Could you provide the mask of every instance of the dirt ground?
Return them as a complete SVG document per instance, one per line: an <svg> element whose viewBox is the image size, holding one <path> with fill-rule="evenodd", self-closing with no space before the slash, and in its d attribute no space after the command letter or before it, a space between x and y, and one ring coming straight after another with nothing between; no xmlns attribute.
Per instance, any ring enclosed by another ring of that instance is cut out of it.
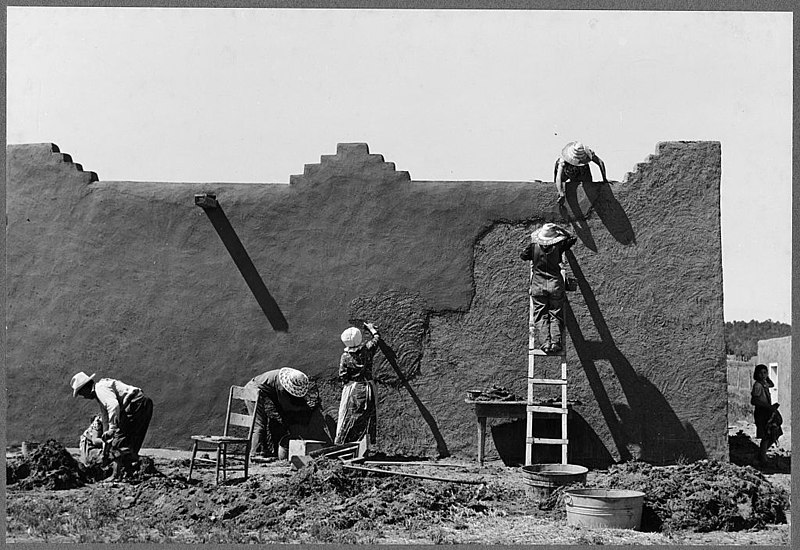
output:
<svg viewBox="0 0 800 550"><path fill-rule="evenodd" d="M480 467L474 461L449 459L420 464L382 466L404 472L470 482L460 483L348 471L337 461L316 461L316 467L294 471L286 461L254 464L249 479L243 481L238 473L226 483L215 486L213 466L197 469L188 482L188 452L150 449L142 451L156 466L138 479L130 482L96 482L70 489L20 488L21 483L9 484L7 492L7 542L329 543L384 544L588 544L789 545L791 514L781 523L762 522L736 531L685 529L638 531L615 529L591 529L567 525L563 504L546 510L525 495L522 471L493 460ZM780 487L790 491L789 457L787 449L775 448L771 455L773 465L762 477L754 469L738 470L761 485L760 492ZM746 426L731 428L731 463L747 461L752 449ZM586 479L589 487L620 474L609 471L591 471ZM676 466L682 472L712 468L722 471L738 466L704 464ZM17 448L6 452L9 465L22 459ZM648 477L669 475L669 467L647 470Z"/></svg>

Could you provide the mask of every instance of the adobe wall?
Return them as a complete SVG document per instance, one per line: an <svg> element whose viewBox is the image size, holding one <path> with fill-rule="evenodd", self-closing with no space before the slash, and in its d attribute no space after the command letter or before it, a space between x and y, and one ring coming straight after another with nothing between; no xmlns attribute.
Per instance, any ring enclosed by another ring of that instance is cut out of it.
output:
<svg viewBox="0 0 800 550"><path fill-rule="evenodd" d="M732 425L739 421L753 422L753 406L750 404L751 392L753 384L753 374L754 368L757 363L757 358L753 358L749 361L741 361L728 357L727 362L728 394L728 424Z"/></svg>
<svg viewBox="0 0 800 550"><path fill-rule="evenodd" d="M527 367L528 267L517 255L535 226L564 217L580 239L567 260L580 289L570 294L567 315L570 396L579 400L571 417L571 463L602 464L635 456L658 463L683 458L726 457L726 373L723 328L720 220L720 145L716 142L664 142L621 183L568 188L567 212L557 211L553 183L417 181L361 144L344 144L290 179L290 184L215 184L99 181L50 144L8 146L8 442L55 437L75 441L94 411L92 403L71 398L68 382L77 370L121 379L144 388L156 407L145 446L188 448L190 433L212 433L221 426L228 386L284 364L304 370L320 382L326 410L335 417L339 394L336 369L341 350L339 335L351 318L373 319L399 357L404 382L379 354L376 375L379 382L379 449L389 453L475 455L474 413L463 401L467 389L499 383L524 397ZM264 314L265 296L252 293L206 213L192 203L195 193L216 192L222 218L235 233L288 328L277 332Z"/></svg>

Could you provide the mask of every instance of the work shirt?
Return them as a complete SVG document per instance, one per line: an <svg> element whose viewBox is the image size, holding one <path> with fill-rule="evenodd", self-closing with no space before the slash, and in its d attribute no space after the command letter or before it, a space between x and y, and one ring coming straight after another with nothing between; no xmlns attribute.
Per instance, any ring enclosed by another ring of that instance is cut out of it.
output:
<svg viewBox="0 0 800 550"><path fill-rule="evenodd" d="M124 383L118 380L107 378L102 378L95 383L94 391L96 395L96 399L100 406L100 413L104 431L115 429L119 429L121 413L124 411L124 405L126 405L131 401L143 395L142 389Z"/></svg>
<svg viewBox="0 0 800 550"><path fill-rule="evenodd" d="M373 362L373 357L376 352L380 335L375 334L370 340L362 344L354 351L345 351L340 358L339 375L340 380L344 383L353 382L364 382L372 380Z"/></svg>
<svg viewBox="0 0 800 550"><path fill-rule="evenodd" d="M263 373L254 377L250 382L260 387L265 394L276 406L280 414L291 413L307 413L319 405L320 401L318 391L313 381L310 381L308 392L305 397L296 397L287 392L280 382L279 377L280 369L274 369Z"/></svg>
<svg viewBox="0 0 800 550"><path fill-rule="evenodd" d="M527 245L520 254L521 259L532 262L534 276L545 279L559 279L562 277L561 270L562 254L577 242L577 237L572 236L556 244L543 247L534 243Z"/></svg>

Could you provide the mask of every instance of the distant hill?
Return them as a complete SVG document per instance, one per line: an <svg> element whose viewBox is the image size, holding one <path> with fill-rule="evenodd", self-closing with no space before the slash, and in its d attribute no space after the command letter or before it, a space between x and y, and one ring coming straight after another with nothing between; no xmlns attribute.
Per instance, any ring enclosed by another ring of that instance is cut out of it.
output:
<svg viewBox="0 0 800 550"><path fill-rule="evenodd" d="M758 351L757 341L791 335L791 325L770 320L764 321L741 321L725 322L725 337L727 354L731 355L742 356L746 359L757 355Z"/></svg>

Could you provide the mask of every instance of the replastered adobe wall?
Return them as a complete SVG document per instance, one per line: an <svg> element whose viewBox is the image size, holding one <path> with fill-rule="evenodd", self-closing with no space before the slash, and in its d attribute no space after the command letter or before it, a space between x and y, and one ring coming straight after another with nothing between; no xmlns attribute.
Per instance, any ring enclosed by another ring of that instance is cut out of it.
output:
<svg viewBox="0 0 800 550"><path fill-rule="evenodd" d="M499 383L524 397L527 368L528 266L517 256L535 226L564 218L580 239L567 260L580 289L570 294L567 321L571 396L580 402L574 406L571 462L598 463L635 456L656 462L705 456L724 457L726 450L726 393L719 214L720 146L715 142L667 142L621 182L568 189L567 210L557 210L552 182L417 182L362 144L344 144L290 179L290 184L212 184L100 181L50 144L8 146L8 442L52 437L75 442L95 409L90 402L72 398L68 382L78 369L142 386L156 406L146 446L188 447L190 433L211 433L221 426L228 387L265 370L287 365L302 369L320 382L326 411L335 417L340 392L335 372L342 349L338 336L352 318L373 319L399 358L401 379L379 354L379 449L389 453L472 455L475 447L475 415L463 401L466 389ZM264 314L265 295L254 295L221 239L238 240L252 266L287 326L277 332ZM195 193L217 193L216 222L193 202ZM218 234L220 219L230 227Z"/></svg>

